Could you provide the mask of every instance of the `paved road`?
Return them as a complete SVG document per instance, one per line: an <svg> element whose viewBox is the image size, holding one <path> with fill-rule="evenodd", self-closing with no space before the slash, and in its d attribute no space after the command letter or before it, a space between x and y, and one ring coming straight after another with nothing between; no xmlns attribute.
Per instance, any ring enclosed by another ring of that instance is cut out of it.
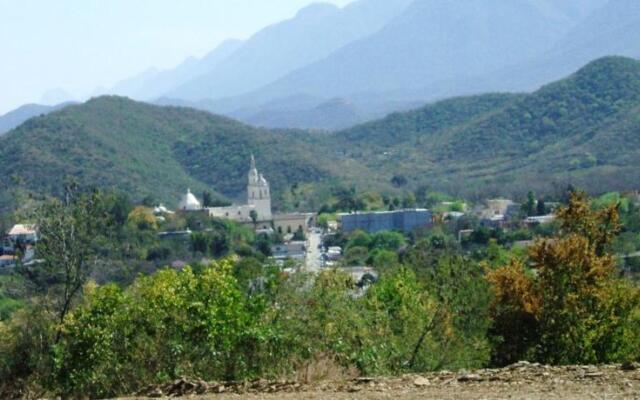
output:
<svg viewBox="0 0 640 400"><path fill-rule="evenodd" d="M307 248L306 259L305 263L306 269L310 272L319 272L322 267L321 250L318 248L321 243L321 234L312 231L308 233Z"/></svg>

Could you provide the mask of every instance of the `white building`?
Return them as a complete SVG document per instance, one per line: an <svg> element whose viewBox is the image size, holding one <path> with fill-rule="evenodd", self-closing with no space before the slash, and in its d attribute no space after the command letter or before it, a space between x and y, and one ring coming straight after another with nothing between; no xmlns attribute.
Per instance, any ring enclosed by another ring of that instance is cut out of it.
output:
<svg viewBox="0 0 640 400"><path fill-rule="evenodd" d="M229 219L245 223L253 222L252 215L252 211L256 211L258 221L262 227L268 228L272 220L271 201L269 184L262 174L259 173L256 167L255 159L252 154L251 159L250 169L248 173L247 198L247 204L222 207L203 208L201 204L193 194L189 190L183 197L178 208L182 211L203 211L213 218ZM270 222L267 227L264 222Z"/></svg>
<svg viewBox="0 0 640 400"><path fill-rule="evenodd" d="M197 199L191 192L190 189L187 189L187 193L183 196L179 203L179 210L184 211L197 211L202 210L201 204Z"/></svg>
<svg viewBox="0 0 640 400"><path fill-rule="evenodd" d="M253 155L251 157L251 165L248 177L248 185L247 189L248 199L248 205L253 206L260 221L268 221L272 220L271 201L269 184L262 174L258 173Z"/></svg>
<svg viewBox="0 0 640 400"><path fill-rule="evenodd" d="M34 244L37 240L37 231L35 225L29 224L16 224L11 228L7 234L7 238L14 244L21 243L27 243Z"/></svg>

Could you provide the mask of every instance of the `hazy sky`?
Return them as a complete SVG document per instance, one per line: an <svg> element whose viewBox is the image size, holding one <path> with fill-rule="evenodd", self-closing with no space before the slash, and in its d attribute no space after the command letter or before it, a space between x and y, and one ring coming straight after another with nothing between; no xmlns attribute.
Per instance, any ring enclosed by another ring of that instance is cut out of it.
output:
<svg viewBox="0 0 640 400"><path fill-rule="evenodd" d="M166 68L174 66L189 56L202 56L226 38L246 38L264 26L292 17L300 8L317 1L309 0L0 0L0 115L27 102L39 102L46 91L61 88L75 96L87 96L100 86L107 87L120 80L136 74L150 67ZM353 0L322 0L342 6Z"/></svg>

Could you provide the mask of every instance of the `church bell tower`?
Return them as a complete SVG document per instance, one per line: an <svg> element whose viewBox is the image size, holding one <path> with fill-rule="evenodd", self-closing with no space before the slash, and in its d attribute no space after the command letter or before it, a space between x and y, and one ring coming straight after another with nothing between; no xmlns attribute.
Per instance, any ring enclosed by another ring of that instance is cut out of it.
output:
<svg viewBox="0 0 640 400"><path fill-rule="evenodd" d="M259 173L256 167L255 157L251 154L251 163L248 175L248 184L247 188L248 200L248 205L254 206L257 213L259 221L270 221L272 218L270 193L269 184L262 174Z"/></svg>

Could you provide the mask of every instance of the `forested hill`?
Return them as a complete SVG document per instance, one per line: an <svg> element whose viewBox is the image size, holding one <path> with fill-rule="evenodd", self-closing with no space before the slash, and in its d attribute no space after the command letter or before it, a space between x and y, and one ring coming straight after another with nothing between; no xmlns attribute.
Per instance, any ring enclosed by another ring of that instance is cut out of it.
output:
<svg viewBox="0 0 640 400"><path fill-rule="evenodd" d="M103 97L30 120L0 139L0 208L9 205L14 189L29 193L59 193L65 178L72 177L85 186L115 187L138 199L150 195L174 207L187 186L197 193L206 189L216 191L230 198L241 198L244 194L248 160L251 153L255 154L260 168L271 182L276 196L283 196L294 184L307 183L326 188L337 183L355 184L364 190L387 191L407 191L422 186L467 197L523 194L530 190L545 192L564 189L570 183L597 192L638 188L640 179L640 62L622 57L608 57L593 62L566 79L550 84L531 94L492 94L441 101L410 112L393 114L384 119L334 133L257 129L226 118L186 108L154 106L117 97ZM304 189L307 197L317 199L317 193Z"/></svg>
<svg viewBox="0 0 640 400"><path fill-rule="evenodd" d="M301 132L291 131L280 132L256 129L230 119L186 108L152 106L118 97L99 97L81 105L71 106L60 111L30 120L0 139L0 205L8 206L17 187L24 193L60 193L64 180L71 177L83 186L114 187L130 194L133 199L140 199L149 195L172 206L176 206L180 196L189 188L196 194L209 189L233 198L243 196L251 152L255 154L261 171L265 171L275 190L281 190L287 183L302 180L316 180L332 175L324 164L313 161L309 144L300 140Z"/></svg>
<svg viewBox="0 0 640 400"><path fill-rule="evenodd" d="M531 94L513 95L486 95L442 101L411 112L394 114L384 119L339 132L333 136L339 148L350 149L343 156L353 158L375 171L386 173L387 180L394 175L403 175L410 184L424 183L433 188L466 195L507 195L526 192L529 188L547 191L563 188L570 182L594 191L638 188L640 173L636 167L640 160L640 61L620 57L608 57L594 61L564 80L550 84Z"/></svg>

